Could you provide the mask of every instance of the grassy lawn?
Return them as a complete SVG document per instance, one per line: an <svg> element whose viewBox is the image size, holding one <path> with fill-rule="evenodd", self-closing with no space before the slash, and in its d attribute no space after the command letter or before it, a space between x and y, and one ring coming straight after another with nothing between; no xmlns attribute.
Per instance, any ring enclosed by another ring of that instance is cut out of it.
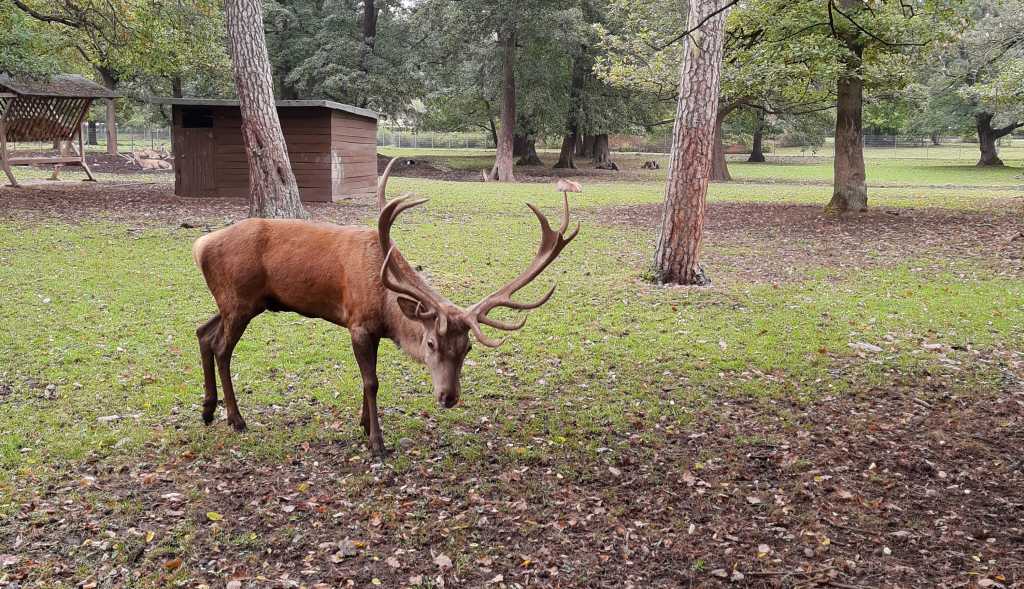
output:
<svg viewBox="0 0 1024 589"><path fill-rule="evenodd" d="M44 586L67 586L108 575L134 586L216 586L234 574L263 587L287 571L301 584L407 585L414 577L478 587L497 577L524 585L587 586L624 580L655 586L725 583L715 571L833 570L848 580L989 578L1024 579L1010 520L992 544L979 541L946 569L897 532L928 539L935 514L957 509L896 493L919 483L899 476L905 448L918 448L951 477L934 486L971 490L967 506L990 496L1016 502L1021 493L1004 454L988 455L951 433L985 424L975 435L1016 440L1021 412L1012 400L1024 375L1024 273L1006 230L1020 210L1019 172L917 162L872 162L869 178L898 186L871 189L872 204L894 210L867 222L818 222L814 212L829 199L829 187L799 182L821 179L827 165L733 165L733 174L750 182L712 185L707 261L715 286L705 289L659 288L648 282L657 224L629 221L664 197L661 179L588 183L573 205L583 223L582 235L522 298L527 300L557 282L557 295L499 350L474 347L463 375L463 403L450 411L435 408L426 371L385 342L380 360L382 428L393 455L380 465L367 455L358 421L360 381L346 330L289 314L265 314L253 322L236 351L233 371L249 433L236 435L222 421L205 428L198 417L203 384L193 330L216 310L188 251L201 230L143 222L27 220L0 214L0 540L35 563L23 579ZM508 185L393 178L391 193L412 191L432 201L399 221L392 235L408 258L423 266L436 286L458 304L470 304L518 272L536 251L537 226L523 202L535 202L557 217L559 195L543 184ZM852 568L836 562L882 551L882 545L821 523L836 520L847 528L876 530L917 573L891 572L894 561L872 557ZM987 223L1001 223L983 245L950 250L927 231L960 245L963 223ZM965 541L998 504L980 504L941 535ZM801 215L792 228L759 218L770 215ZM478 160L431 153L466 169ZM78 547L62 545L71 521ZM950 439L950 459L935 443ZM358 555L340 555L353 540ZM940 188L945 183L989 188ZM758 556L766 543L776 556Z"/></svg>

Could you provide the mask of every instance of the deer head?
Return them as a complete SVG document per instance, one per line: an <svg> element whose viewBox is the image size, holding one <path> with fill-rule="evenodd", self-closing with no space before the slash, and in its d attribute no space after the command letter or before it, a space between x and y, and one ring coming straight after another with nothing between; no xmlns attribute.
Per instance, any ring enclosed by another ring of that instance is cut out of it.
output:
<svg viewBox="0 0 1024 589"><path fill-rule="evenodd" d="M523 303L512 300L512 295L534 280L579 233L579 225L566 237L569 220L568 198L564 197L564 219L558 231L552 229L546 217L533 204L527 204L539 220L541 228L541 241L539 249L530 265L515 279L470 307L462 308L450 302L427 284L405 261L390 237L391 226L401 212L424 203L428 199L412 200L410 196L403 196L388 203L381 212L378 223L380 246L385 255L380 274L383 285L395 295L402 315L422 326L422 335L415 344L416 349L406 349L407 353L423 362L430 370L436 399L439 404L449 409L459 402L461 369L470 347L469 332L484 346L497 347L503 343L486 335L480 326L485 325L501 330L512 331L522 328L527 320L525 314L519 321L508 323L488 317L488 313L499 306L521 311L536 309L548 301L554 293L554 286L535 303Z"/></svg>

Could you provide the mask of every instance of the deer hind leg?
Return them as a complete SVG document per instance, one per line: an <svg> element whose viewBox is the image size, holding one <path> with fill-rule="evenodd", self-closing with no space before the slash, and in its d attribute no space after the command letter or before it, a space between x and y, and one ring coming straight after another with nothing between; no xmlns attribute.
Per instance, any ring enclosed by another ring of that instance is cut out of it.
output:
<svg viewBox="0 0 1024 589"><path fill-rule="evenodd" d="M230 365L234 348L244 332L249 322L254 315L222 317L218 337L214 349L214 353L220 377L228 423L237 431L241 432L246 430L246 424L239 412L231 378Z"/></svg>
<svg viewBox="0 0 1024 589"><path fill-rule="evenodd" d="M385 451L382 434L380 428L376 399L379 386L376 371L379 338L358 334L353 334L352 344L354 353L361 372L363 384L363 404L361 420L364 430L368 434L370 450L376 456L385 456Z"/></svg>
<svg viewBox="0 0 1024 589"><path fill-rule="evenodd" d="M202 418L206 425L212 424L217 403L217 395L214 350L214 339L218 336L220 329L221 316L218 314L197 329L196 333L199 342L204 378L204 394Z"/></svg>

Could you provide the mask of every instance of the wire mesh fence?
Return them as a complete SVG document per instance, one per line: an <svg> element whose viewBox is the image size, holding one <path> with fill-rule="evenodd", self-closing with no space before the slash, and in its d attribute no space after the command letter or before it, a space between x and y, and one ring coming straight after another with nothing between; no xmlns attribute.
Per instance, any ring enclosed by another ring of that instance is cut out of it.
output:
<svg viewBox="0 0 1024 589"><path fill-rule="evenodd" d="M894 135L865 135L864 140L865 158L911 159L978 160L980 146L968 138ZM413 128L381 127L377 130L377 147L421 150L491 150L495 148L493 137L489 132L422 132ZM834 142L830 137L819 143L812 143L784 135L763 138L763 150L768 160L791 161L807 158L834 158ZM121 126L117 128L118 148L121 153L145 149L171 151L171 131L169 127ZM617 135L610 138L611 151L626 153L668 154L671 150L671 137L657 137ZM83 122L82 133L86 151L92 153L107 152L106 125L99 122L92 125ZM1024 159L1024 139L1007 136L997 141L997 150L1003 159ZM750 141L749 137L734 142L726 141L725 150L733 159L750 152ZM13 151L35 152L54 150L53 144L21 142L8 144ZM559 150L561 137L550 137L537 140L537 148L541 150Z"/></svg>

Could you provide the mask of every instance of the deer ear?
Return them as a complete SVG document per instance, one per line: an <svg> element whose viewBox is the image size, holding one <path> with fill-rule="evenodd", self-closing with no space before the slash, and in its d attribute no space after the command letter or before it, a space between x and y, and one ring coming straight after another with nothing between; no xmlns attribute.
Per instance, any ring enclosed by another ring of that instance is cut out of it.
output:
<svg viewBox="0 0 1024 589"><path fill-rule="evenodd" d="M423 305L411 298L401 295L397 295L397 302L401 310L406 317L410 319L418 320L422 319L420 311Z"/></svg>

